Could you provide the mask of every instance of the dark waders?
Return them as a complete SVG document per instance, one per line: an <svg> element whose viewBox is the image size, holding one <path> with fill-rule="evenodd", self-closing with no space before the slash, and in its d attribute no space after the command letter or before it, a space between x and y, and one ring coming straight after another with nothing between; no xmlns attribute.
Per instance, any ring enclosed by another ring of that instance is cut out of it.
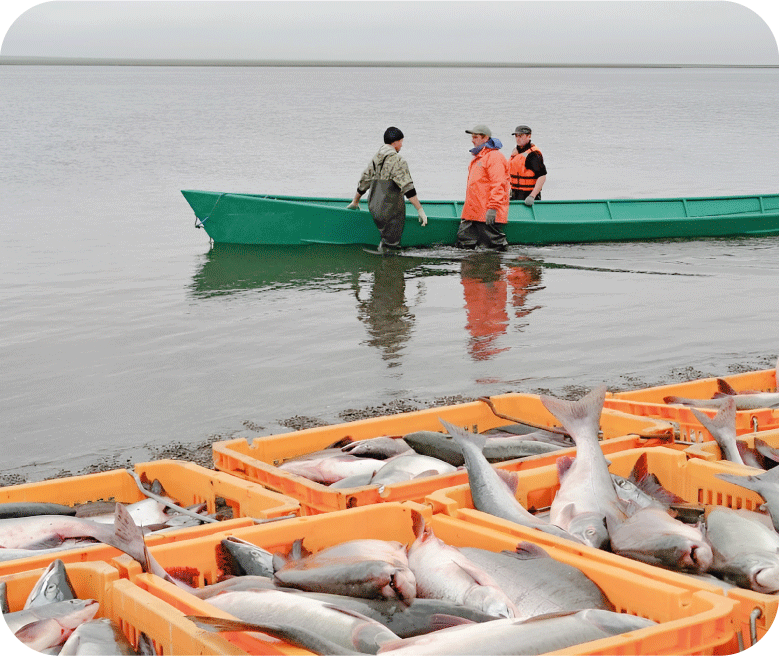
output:
<svg viewBox="0 0 779 656"><path fill-rule="evenodd" d="M379 247L380 251L400 250L400 244L405 222L406 210L404 198L400 191L400 187L392 180L374 180L371 186L369 202L369 210L381 236Z"/></svg>

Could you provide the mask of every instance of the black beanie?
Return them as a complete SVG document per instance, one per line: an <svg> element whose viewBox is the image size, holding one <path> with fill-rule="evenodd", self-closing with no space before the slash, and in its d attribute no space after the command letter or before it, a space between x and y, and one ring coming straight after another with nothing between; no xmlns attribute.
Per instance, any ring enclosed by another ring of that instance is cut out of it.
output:
<svg viewBox="0 0 779 656"><path fill-rule="evenodd" d="M402 131L396 127L388 127L384 134L384 143L389 144L393 143L404 138Z"/></svg>

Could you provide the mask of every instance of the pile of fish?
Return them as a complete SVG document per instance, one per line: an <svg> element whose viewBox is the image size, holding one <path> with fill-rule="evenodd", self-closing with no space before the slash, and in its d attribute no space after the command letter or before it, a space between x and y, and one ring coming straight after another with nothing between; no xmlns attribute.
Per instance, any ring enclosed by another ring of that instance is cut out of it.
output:
<svg viewBox="0 0 779 656"><path fill-rule="evenodd" d="M324 449L287 460L277 466L282 470L334 488L346 488L370 485L385 485L408 481L417 478L453 472L464 464L464 456L458 443L449 435L432 431L419 431L400 436L385 436L355 441L348 437ZM570 437L552 431L524 425L512 425L486 432L482 453L489 462L499 462L547 453L574 446Z"/></svg>
<svg viewBox="0 0 779 656"><path fill-rule="evenodd" d="M191 592L238 619L230 620L204 616L189 616L199 627L213 631L262 631L319 654L494 654L509 653L538 654L655 625L654 621L616 612L601 590L581 570L551 558L540 546L527 542L519 543L515 551L497 553L477 548L455 547L440 541L418 513L412 513L416 538L408 547L400 542L371 539L352 540L308 554L298 539L288 555L273 554L255 545L233 538L224 539L219 548L229 552L234 575Z"/></svg>
<svg viewBox="0 0 779 656"><path fill-rule="evenodd" d="M445 428L461 446L465 454L473 503L478 510L624 556L670 569L700 574L708 573L736 586L771 594L779 592L779 534L776 529L779 498L779 468L754 476L718 475L724 479L754 490L765 499L769 514L717 506L699 507L698 512L679 514L673 510L674 496L655 481L639 475L638 480L617 480L609 471L609 465L598 443L598 428L606 389L602 386L575 403L542 395L541 402L563 425L576 443L576 458L558 458L557 468L560 487L551 504L547 519L530 513L515 499L516 479L512 489L480 453L483 438L441 420ZM699 417L719 440L724 452L737 457L734 401L729 398L713 420L701 412Z"/></svg>
<svg viewBox="0 0 779 656"><path fill-rule="evenodd" d="M35 502L12 502L0 504L0 562L50 553L54 554L65 549L75 549L99 542L117 546L114 531L115 502L94 501L72 507L53 503ZM180 508L172 498L150 491L156 498L148 498L132 504L123 504L135 525L143 527L144 533L176 529L215 520L213 516L205 513L205 503L189 508ZM158 481L151 489L159 491Z"/></svg>
<svg viewBox="0 0 779 656"><path fill-rule="evenodd" d="M717 379L718 390L711 399L699 399L676 396L664 396L664 402L668 404L679 404L689 406L716 408L722 407L722 404L730 400L733 401L736 410L751 410L763 408L779 408L779 357L776 368L776 392L766 392L755 390L736 391L728 382L722 379Z"/></svg>
<svg viewBox="0 0 779 656"><path fill-rule="evenodd" d="M135 650L115 623L108 618L95 618L99 611L99 602L94 599L77 599L63 561L56 559L49 565L33 587L22 609L10 611L7 598L7 585L4 581L0 587L3 617L10 629L20 641L30 648L45 654L79 655L84 654L156 654L147 636L141 636L139 651ZM116 504L113 524L110 528L92 521L92 536L119 548L143 563L147 562L148 555L140 529L136 525L124 506ZM60 524L60 529L76 527L78 523ZM105 532L99 534L94 527L100 526ZM74 521L78 518L67 517L64 519ZM48 533L49 537L55 536L56 528L53 533ZM156 564L157 573L162 569Z"/></svg>

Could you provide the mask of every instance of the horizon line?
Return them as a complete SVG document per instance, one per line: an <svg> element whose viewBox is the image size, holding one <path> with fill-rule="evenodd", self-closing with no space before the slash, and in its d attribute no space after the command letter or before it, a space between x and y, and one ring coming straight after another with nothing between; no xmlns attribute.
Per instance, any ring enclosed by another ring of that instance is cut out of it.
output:
<svg viewBox="0 0 779 656"><path fill-rule="evenodd" d="M600 62L582 63L492 62L398 61L342 60L272 60L250 59L134 58L25 56L0 55L0 65L103 65L126 66L236 66L257 67L394 67L467 68L779 68L779 64L729 64L683 63L604 63Z"/></svg>

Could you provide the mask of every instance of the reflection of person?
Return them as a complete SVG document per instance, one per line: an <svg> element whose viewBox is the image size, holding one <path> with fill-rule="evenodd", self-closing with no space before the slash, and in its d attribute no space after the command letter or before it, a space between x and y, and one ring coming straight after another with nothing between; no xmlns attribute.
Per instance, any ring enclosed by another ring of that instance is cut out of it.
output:
<svg viewBox="0 0 779 656"><path fill-rule="evenodd" d="M389 127L384 134L384 143L363 173L358 185L355 197L347 207L351 209L359 209L360 198L370 189L369 210L381 235L378 251L382 252L399 250L401 238L405 222L406 211L404 195L417 210L421 226L427 225L427 218L419 200L409 170L407 162L398 154L403 144L404 135L397 127Z"/></svg>
<svg viewBox="0 0 779 656"><path fill-rule="evenodd" d="M360 299L358 290L358 319L366 324L369 337L367 343L380 349L383 359L388 362L389 367L399 366L402 349L411 336L414 324L414 315L410 312L405 300L405 271L416 266L416 262L409 263L408 258L398 257L390 257L377 260L371 294L367 299Z"/></svg>
<svg viewBox="0 0 779 656"><path fill-rule="evenodd" d="M507 302L513 307L517 318L524 318L535 308L525 308L527 295L538 288L541 274L541 267L520 265L503 267L505 261L496 253L485 252L466 256L461 263L461 280L463 288L467 320L466 328L470 334L469 353L474 360L488 360L500 353L507 351L509 347L498 347L497 342L500 336L507 332L509 321ZM512 295L509 300L509 287Z"/></svg>
<svg viewBox="0 0 779 656"><path fill-rule="evenodd" d="M503 144L493 136L487 125L477 125L471 130L465 132L472 135L473 148L469 151L474 155L469 165L466 195L457 236L457 247L474 249L479 244L494 250L506 250L507 241L501 226L507 222L509 197L508 165L506 159L499 151Z"/></svg>
<svg viewBox="0 0 779 656"><path fill-rule="evenodd" d="M526 205L532 206L535 200L541 200L541 191L547 176L547 172L541 151L531 141L532 132L528 126L519 125L512 134L516 137L516 148L512 151L509 161L509 170L511 189L511 200L524 200Z"/></svg>

